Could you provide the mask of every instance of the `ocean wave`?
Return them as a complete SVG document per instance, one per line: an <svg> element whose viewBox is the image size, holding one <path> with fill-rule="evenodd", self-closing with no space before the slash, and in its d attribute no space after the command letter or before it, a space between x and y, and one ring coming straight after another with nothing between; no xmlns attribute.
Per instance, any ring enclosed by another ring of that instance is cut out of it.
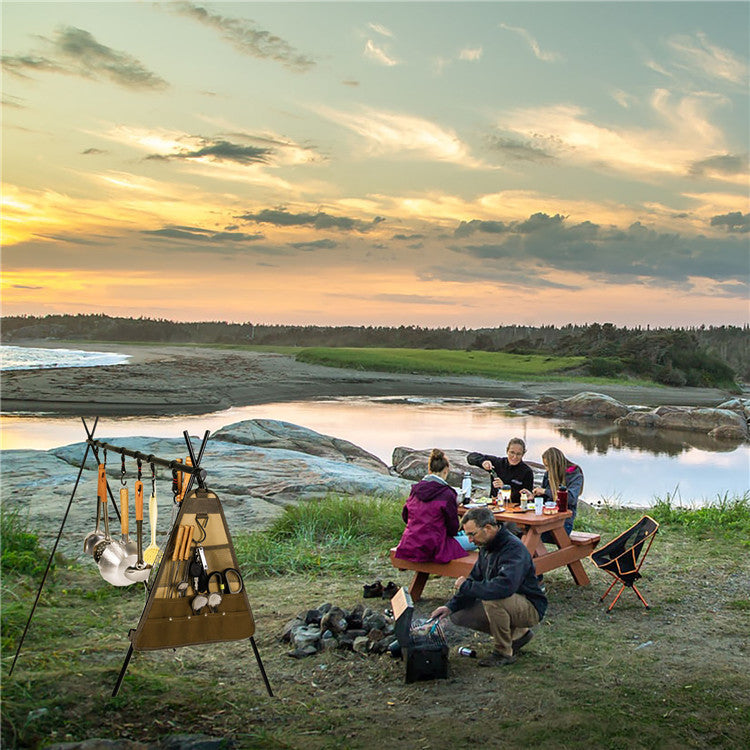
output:
<svg viewBox="0 0 750 750"><path fill-rule="evenodd" d="M61 348L48 348L9 346L2 345L0 349L0 371L12 370L44 369L71 367L93 367L126 363L130 359L130 355L108 352L87 351Z"/></svg>

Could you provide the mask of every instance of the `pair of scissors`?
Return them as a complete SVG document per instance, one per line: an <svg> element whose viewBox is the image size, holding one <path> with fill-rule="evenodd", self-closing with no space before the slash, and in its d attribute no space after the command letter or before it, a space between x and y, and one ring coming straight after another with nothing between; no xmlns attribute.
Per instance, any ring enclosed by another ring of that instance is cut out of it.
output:
<svg viewBox="0 0 750 750"><path fill-rule="evenodd" d="M206 590L210 589L211 582L215 579L218 587L218 591L221 595L228 594L236 594L244 591L244 582L241 573L236 568L230 567L220 571L213 571L208 575L206 583Z"/></svg>

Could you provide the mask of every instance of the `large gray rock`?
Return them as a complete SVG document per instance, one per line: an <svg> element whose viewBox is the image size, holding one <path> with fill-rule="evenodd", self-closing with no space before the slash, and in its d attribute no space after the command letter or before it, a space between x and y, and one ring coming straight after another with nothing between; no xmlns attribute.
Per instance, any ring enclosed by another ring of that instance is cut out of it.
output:
<svg viewBox="0 0 750 750"><path fill-rule="evenodd" d="M399 446L393 449L392 455L393 469L399 476L416 482L422 479L428 472L428 460L432 449L415 449L403 446ZM482 487L489 484L488 474L483 469L469 465L466 460L469 451L459 450L443 450L450 463L450 470L447 480L451 486L460 487L462 482L464 472L469 471L474 486Z"/></svg>
<svg viewBox="0 0 750 750"><path fill-rule="evenodd" d="M251 446L298 451L309 455L328 458L365 467L388 475L388 468L379 458L346 440L322 434L308 428L282 421L266 419L254 419L228 425L220 429L213 434L211 439Z"/></svg>
<svg viewBox="0 0 750 750"><path fill-rule="evenodd" d="M733 410L716 408L697 408L674 406L661 406L646 412L630 412L626 415L617 419L616 424L620 425L646 427L660 429L675 429L707 433L717 438L746 440L748 436L748 429L747 420L740 414Z"/></svg>
<svg viewBox="0 0 750 750"><path fill-rule="evenodd" d="M410 482L391 475L383 463L350 443L325 436L287 423L264 420L262 430L254 420L246 426L239 423L216 433L208 440L201 465L207 472L206 483L221 499L230 530L250 530L262 528L283 512L283 506L331 494L356 496L408 495ZM0 497L5 508L16 508L28 515L29 526L38 531L43 545L50 549L59 530L86 451L86 443L77 443L46 451L3 451ZM96 461L90 449L60 543L60 550L73 557L83 555L82 542L86 534L94 529L96 514ZM186 457L187 449L183 439L129 438L97 438L105 442L168 460ZM157 465L157 497L159 512L157 543L163 544L176 508L171 495L171 471ZM120 455L109 450L107 458L107 472L111 490L117 497L120 475ZM135 459L126 458L126 480L132 491L136 470ZM150 492L150 469L144 462L143 477L147 497ZM266 445L252 445L241 442L238 438L249 440L254 433ZM110 505L110 517L114 533L120 533L116 514ZM273 445L292 445L296 439L298 450ZM200 441L195 437L191 440L197 451ZM131 535L133 509L131 505Z"/></svg>
<svg viewBox="0 0 750 750"><path fill-rule="evenodd" d="M601 419L613 419L623 416L628 413L629 407L609 396L591 392L583 392L571 397L559 400L540 399L538 404L527 409L531 413L547 416L586 417Z"/></svg>

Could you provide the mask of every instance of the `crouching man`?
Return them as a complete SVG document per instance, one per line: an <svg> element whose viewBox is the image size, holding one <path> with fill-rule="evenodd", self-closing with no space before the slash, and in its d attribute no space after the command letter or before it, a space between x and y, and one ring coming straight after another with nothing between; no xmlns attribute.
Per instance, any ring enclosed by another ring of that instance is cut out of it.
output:
<svg viewBox="0 0 750 750"><path fill-rule="evenodd" d="M432 617L443 618L449 616L454 624L488 633L494 638L494 650L490 656L479 660L479 666L498 666L514 663L517 654L533 637L532 628L540 622L547 608L547 599L538 582L531 556L520 540L496 521L491 510L487 508L475 508L468 511L462 519L462 526L467 535L480 549L478 559L468 577L459 577L455 583L455 594L447 604L434 610Z"/></svg>

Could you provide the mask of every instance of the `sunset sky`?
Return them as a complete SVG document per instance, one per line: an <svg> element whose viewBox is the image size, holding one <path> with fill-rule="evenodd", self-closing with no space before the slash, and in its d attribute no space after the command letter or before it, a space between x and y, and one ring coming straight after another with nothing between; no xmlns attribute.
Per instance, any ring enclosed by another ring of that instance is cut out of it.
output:
<svg viewBox="0 0 750 750"><path fill-rule="evenodd" d="M483 326L600 321L624 325L744 324L748 319L750 248L748 55L750 6L747 2L323 2L25 2L3 2L2 314L99 313L193 320L281 323Z"/></svg>

